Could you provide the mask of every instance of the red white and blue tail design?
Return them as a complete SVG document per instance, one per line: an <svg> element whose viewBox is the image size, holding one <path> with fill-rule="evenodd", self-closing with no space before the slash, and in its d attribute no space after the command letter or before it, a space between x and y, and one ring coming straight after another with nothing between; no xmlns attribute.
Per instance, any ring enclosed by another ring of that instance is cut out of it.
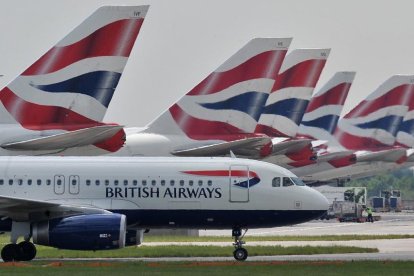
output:
<svg viewBox="0 0 414 276"><path fill-rule="evenodd" d="M414 101L411 101L408 108L409 109L407 113L405 115L398 131L396 139L396 145L399 146L407 148L414 148Z"/></svg>
<svg viewBox="0 0 414 276"><path fill-rule="evenodd" d="M253 132L264 104L273 85L291 41L291 38L256 38L249 42L235 54L160 116L148 125L146 133L173 134L187 137L193 140L215 140L231 141L237 139L237 135L241 138Z"/></svg>
<svg viewBox="0 0 414 276"><path fill-rule="evenodd" d="M263 133L272 137L295 137L300 123L313 91L324 67L330 51L329 49L297 49L288 54L284 62L263 110L254 133Z"/></svg>
<svg viewBox="0 0 414 276"><path fill-rule="evenodd" d="M396 139L396 135L403 118L407 112L409 104L414 101L414 76L408 75L395 75L389 79L380 86L362 102L340 120L334 135L340 147L351 150L374 151L378 151L388 149L394 145Z"/></svg>
<svg viewBox="0 0 414 276"><path fill-rule="evenodd" d="M316 140L326 140L328 141L332 139L332 135L335 130L346 99L355 76L355 72L337 72L311 99L304 115L298 131L297 137L304 137Z"/></svg>
<svg viewBox="0 0 414 276"><path fill-rule="evenodd" d="M149 6L138 6L134 7L122 6L106 6L98 9L93 14L77 27L13 81L0 91L0 123L19 124L26 129L35 130L48 130L52 129L65 130L74 130L95 125L102 120L116 88L130 54L147 12Z"/></svg>

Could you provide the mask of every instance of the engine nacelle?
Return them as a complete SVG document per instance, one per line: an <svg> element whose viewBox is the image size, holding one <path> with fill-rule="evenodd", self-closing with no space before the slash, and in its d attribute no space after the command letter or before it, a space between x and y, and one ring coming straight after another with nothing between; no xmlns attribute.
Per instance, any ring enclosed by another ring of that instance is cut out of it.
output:
<svg viewBox="0 0 414 276"><path fill-rule="evenodd" d="M44 221L37 223L33 223L32 228L33 242L36 244L54 247L61 249L84 250L99 250L123 248L125 246L126 228L126 219L125 215L117 214L95 214L91 215L82 215Z"/></svg>

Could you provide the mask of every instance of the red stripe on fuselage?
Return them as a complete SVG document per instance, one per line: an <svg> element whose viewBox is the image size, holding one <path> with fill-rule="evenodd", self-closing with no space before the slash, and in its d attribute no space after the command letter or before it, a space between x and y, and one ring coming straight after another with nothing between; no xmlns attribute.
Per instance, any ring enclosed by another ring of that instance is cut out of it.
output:
<svg viewBox="0 0 414 276"><path fill-rule="evenodd" d="M213 171L182 171L182 173L201 176L210 176L229 177L229 176L236 177L249 177L253 178L254 177L258 178L258 174L252 171L236 170L215 170Z"/></svg>
<svg viewBox="0 0 414 276"><path fill-rule="evenodd" d="M109 24L97 30L88 36L73 44L62 47L55 47L50 50L25 71L22 75L36 75L54 72L78 61L88 58L102 56L120 56L127 57L129 56L144 19L140 18L138 19L126 19L117 21ZM134 26L131 28L131 23ZM127 36L128 39L124 41ZM125 44L120 45L121 42Z"/></svg>
<svg viewBox="0 0 414 276"><path fill-rule="evenodd" d="M227 71L221 72L213 72L205 79L190 91L187 95L204 95L216 93L237 83L244 81L261 78L275 79L278 73L287 51L285 50L276 50L274 51L268 51L255 56L235 67Z"/></svg>

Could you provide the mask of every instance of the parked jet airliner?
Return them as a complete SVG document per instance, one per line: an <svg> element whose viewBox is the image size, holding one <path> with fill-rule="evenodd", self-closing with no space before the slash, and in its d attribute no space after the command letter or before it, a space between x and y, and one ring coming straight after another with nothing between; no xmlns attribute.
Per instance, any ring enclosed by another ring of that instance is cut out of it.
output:
<svg viewBox="0 0 414 276"><path fill-rule="evenodd" d="M182 228L222 229L231 228L235 243L234 257L238 260L246 260L247 252L242 246L242 229L281 226L304 222L318 217L327 210L328 202L324 196L315 190L306 186L291 172L281 167L260 161L244 159L220 157L213 158L167 157L0 157L0 231L11 231L11 243L2 248L1 255L4 261L21 260L32 260L36 254L36 249L30 238L36 244L64 249L83 250L94 250L113 249L135 244L142 239L143 229L160 228ZM20 236L25 240L16 244Z"/></svg>

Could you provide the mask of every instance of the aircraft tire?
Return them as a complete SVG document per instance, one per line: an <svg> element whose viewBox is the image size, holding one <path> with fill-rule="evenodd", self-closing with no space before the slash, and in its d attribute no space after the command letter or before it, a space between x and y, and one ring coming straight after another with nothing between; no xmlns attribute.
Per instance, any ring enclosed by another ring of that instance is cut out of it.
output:
<svg viewBox="0 0 414 276"><path fill-rule="evenodd" d="M245 261L247 258L248 257L248 253L246 249L242 248L237 248L233 253L235 259L239 261Z"/></svg>
<svg viewBox="0 0 414 276"><path fill-rule="evenodd" d="M6 247L5 245L1 251L1 258L2 258L4 262L18 261L20 260L19 255L21 255L19 246L16 244L7 244Z"/></svg>
<svg viewBox="0 0 414 276"><path fill-rule="evenodd" d="M32 243L27 241L23 241L19 243L18 246L20 250L20 254L19 259L22 261L31 261L36 255L37 251L35 245Z"/></svg>

